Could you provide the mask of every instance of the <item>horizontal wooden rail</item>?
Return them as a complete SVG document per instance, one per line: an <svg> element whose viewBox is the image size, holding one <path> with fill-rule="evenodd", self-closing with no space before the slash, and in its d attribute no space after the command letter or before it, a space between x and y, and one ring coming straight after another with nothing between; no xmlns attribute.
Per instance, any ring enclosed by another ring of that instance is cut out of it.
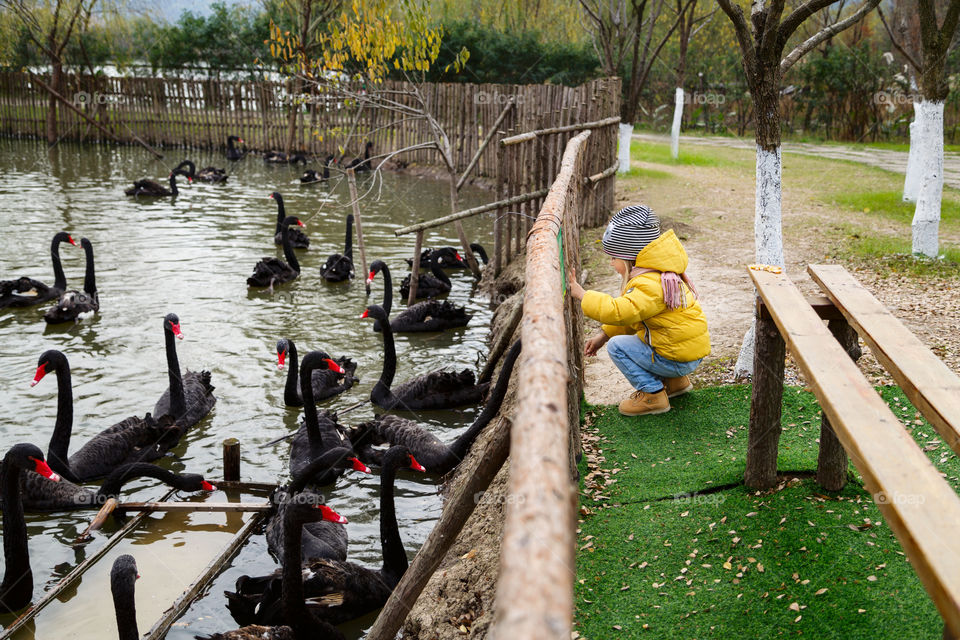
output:
<svg viewBox="0 0 960 640"><path fill-rule="evenodd" d="M503 207L526 202L544 197L548 194L549 189L543 189L501 200L458 212L439 218L401 228L394 231L396 236L417 232L450 223Z"/></svg>
<svg viewBox="0 0 960 640"><path fill-rule="evenodd" d="M570 429L568 407L569 368L560 243L565 221L575 225L577 211L567 210L571 189L580 191L581 151L591 133L588 129L567 142L560 169L527 240L525 283L521 334L525 351L519 363L517 405L514 426L511 433L509 495L501 547L500 569L494 609L495 615L490 637L496 640L537 638L569 640L572 628L575 532L575 488L570 475Z"/></svg>
<svg viewBox="0 0 960 640"><path fill-rule="evenodd" d="M613 116L601 120L542 129L527 132L501 139L500 144L503 146L508 146L531 140L544 135L576 131L590 130L614 125L620 122L620 116Z"/></svg>
<svg viewBox="0 0 960 640"><path fill-rule="evenodd" d="M615 163L603 171L599 173L586 177L583 180L584 185L594 184L600 181L614 176L619 168L619 159Z"/></svg>

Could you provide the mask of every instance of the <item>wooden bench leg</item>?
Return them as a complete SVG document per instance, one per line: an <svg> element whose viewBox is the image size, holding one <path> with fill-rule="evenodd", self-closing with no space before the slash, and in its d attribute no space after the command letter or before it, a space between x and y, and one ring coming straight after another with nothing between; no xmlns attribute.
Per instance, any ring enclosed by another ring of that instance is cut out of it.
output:
<svg viewBox="0 0 960 640"><path fill-rule="evenodd" d="M778 445L781 432L782 401L785 357L785 344L773 320L757 317L756 322L753 382L748 443L744 481L747 488L763 490L772 487L776 483Z"/></svg>
<svg viewBox="0 0 960 640"><path fill-rule="evenodd" d="M821 421L821 431L817 472L817 482L825 489L831 491L838 491L844 488L847 482L848 459L845 450L833 431L828 417L824 414ZM828 324L828 328L839 343L853 360L857 361L862 354L859 344L857 332L844 320L831 320Z"/></svg>

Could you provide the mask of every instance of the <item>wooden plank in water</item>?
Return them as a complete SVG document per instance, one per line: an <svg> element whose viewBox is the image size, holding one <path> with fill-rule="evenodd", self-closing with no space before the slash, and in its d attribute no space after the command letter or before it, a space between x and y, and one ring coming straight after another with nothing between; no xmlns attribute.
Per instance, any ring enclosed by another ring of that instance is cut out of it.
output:
<svg viewBox="0 0 960 640"><path fill-rule="evenodd" d="M271 508L270 502L244 503L183 502L126 502L117 505L116 510L121 511L164 512L252 512L261 513L268 512Z"/></svg>
<svg viewBox="0 0 960 640"><path fill-rule="evenodd" d="M883 304L858 282L841 265L809 265L807 270L870 348L877 359L890 373L915 407L926 417L955 453L960 454L960 379L897 318L886 309Z"/></svg>
<svg viewBox="0 0 960 640"><path fill-rule="evenodd" d="M229 563L253 532L257 530L265 516L261 513L256 513L238 532L231 541L221 552L218 556L211 561L200 575L162 615L144 637L147 640L158 640L164 637L171 626L187 609L206 587L211 580L222 571L225 566Z"/></svg>
<svg viewBox="0 0 960 640"><path fill-rule="evenodd" d="M960 530L960 499L898 420L786 275L750 269L749 273L793 356L812 388L835 433L864 479L864 483L893 531L953 637L960 636L960 540L943 533Z"/></svg>
<svg viewBox="0 0 960 640"><path fill-rule="evenodd" d="M0 640L8 638L31 621L37 614L64 591L69 588L90 568L111 549L142 522L149 512L141 512L135 516L124 526L108 539L106 543L78 565L42 596L40 600L30 607L0 634ZM171 489L160 500L166 500L175 493L176 489Z"/></svg>

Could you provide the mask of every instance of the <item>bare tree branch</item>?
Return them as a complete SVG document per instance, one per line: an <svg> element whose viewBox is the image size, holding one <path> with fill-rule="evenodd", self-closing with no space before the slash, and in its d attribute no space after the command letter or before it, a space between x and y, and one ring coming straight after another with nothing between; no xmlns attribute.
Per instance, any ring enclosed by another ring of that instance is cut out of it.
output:
<svg viewBox="0 0 960 640"><path fill-rule="evenodd" d="M720 7L733 23L736 35L742 54L745 71L748 76L754 73L758 66L757 54L752 42L750 29L742 10L739 5L733 5L730 0L717 0Z"/></svg>
<svg viewBox="0 0 960 640"><path fill-rule="evenodd" d="M783 75L797 60L824 41L851 26L860 20L870 11L879 4L880 0L864 0L863 4L856 11L846 18L822 30L803 42L791 51L780 63L780 71Z"/></svg>
<svg viewBox="0 0 960 640"><path fill-rule="evenodd" d="M916 60L899 41L886 21L881 5L877 5L877 10L881 21L894 48L905 58L908 63L918 74L922 73L922 66Z"/></svg>
<svg viewBox="0 0 960 640"><path fill-rule="evenodd" d="M837 0L809 0L789 14L780 25L779 30L779 36L781 41L785 44L802 23L817 12L833 4Z"/></svg>

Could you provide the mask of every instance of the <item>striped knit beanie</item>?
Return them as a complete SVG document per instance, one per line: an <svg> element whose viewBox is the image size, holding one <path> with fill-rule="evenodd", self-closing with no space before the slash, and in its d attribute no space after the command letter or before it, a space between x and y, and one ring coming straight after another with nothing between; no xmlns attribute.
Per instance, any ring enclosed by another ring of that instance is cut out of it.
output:
<svg viewBox="0 0 960 640"><path fill-rule="evenodd" d="M634 205L623 208L612 217L602 237L602 247L604 252L613 257L623 259L633 263L636 259L637 254L651 242L660 236L660 223L658 218L652 210L643 205Z"/></svg>

